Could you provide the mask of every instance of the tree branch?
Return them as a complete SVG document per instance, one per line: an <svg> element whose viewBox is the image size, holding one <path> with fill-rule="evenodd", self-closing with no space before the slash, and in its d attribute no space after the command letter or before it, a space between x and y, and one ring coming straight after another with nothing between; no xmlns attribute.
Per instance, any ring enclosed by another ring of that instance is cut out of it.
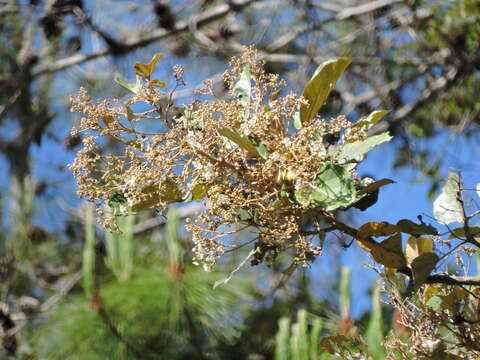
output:
<svg viewBox="0 0 480 360"><path fill-rule="evenodd" d="M189 30L189 24L193 22L199 27L217 20L232 12L237 12L258 0L233 0L228 3L220 5L204 12L187 21L181 21L176 24L174 28L170 30L162 29L158 29L148 34L131 38L120 44L125 51L131 50L148 45L152 43L160 40ZM40 65L35 68L32 73L32 78L49 73L53 73L65 69L69 67L87 62L91 60L109 55L113 53L111 48L107 48L88 54L78 54L58 60L50 64Z"/></svg>
<svg viewBox="0 0 480 360"><path fill-rule="evenodd" d="M427 278L426 283L430 284L439 283L437 284L456 285L469 285L480 286L480 276L457 276L441 274L437 274L435 275L431 275Z"/></svg>

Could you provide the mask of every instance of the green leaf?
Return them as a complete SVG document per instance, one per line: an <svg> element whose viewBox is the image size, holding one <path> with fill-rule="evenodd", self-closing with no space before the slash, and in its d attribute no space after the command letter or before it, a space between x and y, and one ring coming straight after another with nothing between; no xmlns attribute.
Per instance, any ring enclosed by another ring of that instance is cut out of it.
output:
<svg viewBox="0 0 480 360"><path fill-rule="evenodd" d="M406 262L404 255L398 250L399 244L398 246L399 239L398 235L395 235L390 238L379 244L371 239L358 237L357 240L362 248L368 251L376 262L385 266L386 267L396 269L401 269L405 268Z"/></svg>
<svg viewBox="0 0 480 360"><path fill-rule="evenodd" d="M354 134L361 131L366 132L377 123L385 116L391 111L387 110L377 110L375 111L374 111L365 118L360 119L358 122L353 125L351 129L351 133Z"/></svg>
<svg viewBox="0 0 480 360"><path fill-rule="evenodd" d="M370 236L376 236L374 237L383 236L387 236L395 233L399 231L399 228L395 225L391 224L387 222L369 222L364 224L358 229L357 234L359 238L366 238Z"/></svg>
<svg viewBox="0 0 480 360"><path fill-rule="evenodd" d="M315 186L301 189L295 191L296 200L300 203L305 205L310 203L313 199L319 206L328 211L331 211L340 207L349 205L356 200L356 191L353 180L350 174L345 168L333 163L325 163L320 170L315 179Z"/></svg>
<svg viewBox="0 0 480 360"><path fill-rule="evenodd" d="M122 214L122 207L123 207L129 204L126 198L122 192L115 192L110 198L108 202L108 206L113 210L113 215L117 216Z"/></svg>
<svg viewBox="0 0 480 360"><path fill-rule="evenodd" d="M201 200L207 196L208 191L211 187L213 185L207 184L198 183L194 185L191 192L192 194L192 200L197 201Z"/></svg>
<svg viewBox="0 0 480 360"><path fill-rule="evenodd" d="M167 179L159 184L153 184L146 187L141 191L145 194L145 199L133 205L131 209L135 212L151 209L161 205L176 202L181 202L183 198L183 194L176 182L170 179Z"/></svg>
<svg viewBox="0 0 480 360"><path fill-rule="evenodd" d="M402 245L401 234L397 233L386 239L379 244L385 249L400 255L403 255L402 249Z"/></svg>
<svg viewBox="0 0 480 360"><path fill-rule="evenodd" d="M376 190L363 195L360 199L355 202L352 206L362 211L364 211L375 204L378 200L379 189Z"/></svg>
<svg viewBox="0 0 480 360"><path fill-rule="evenodd" d="M248 65L245 65L242 70L242 72L239 81L235 85L233 89L233 94L244 106L248 106L250 104L251 90L251 77L249 67Z"/></svg>
<svg viewBox="0 0 480 360"><path fill-rule="evenodd" d="M460 227L455 229L451 230L451 233L448 238L451 239L456 238L460 238L465 239L466 237L465 227ZM472 236L476 238L480 238L480 227L476 226L472 226L474 227L468 227L468 231Z"/></svg>
<svg viewBox="0 0 480 360"><path fill-rule="evenodd" d="M433 207L433 213L436 220L440 223L447 225L454 222L463 222L463 212L462 205L456 196L460 196L460 179L458 174L449 172L446 184L444 186L442 192L434 202Z"/></svg>
<svg viewBox="0 0 480 360"><path fill-rule="evenodd" d="M302 128L302 123L300 118L300 114L298 111L294 113L294 117L293 118L294 122L293 122L295 129L299 130L300 129Z"/></svg>
<svg viewBox="0 0 480 360"><path fill-rule="evenodd" d="M237 214L238 218L242 221L249 221L253 219L253 217L249 211L243 208L240 208Z"/></svg>
<svg viewBox="0 0 480 360"><path fill-rule="evenodd" d="M253 136L247 136L240 134L236 131L223 127L218 130L220 135L224 136L250 153L263 158L268 158L268 150L264 144L257 138Z"/></svg>
<svg viewBox="0 0 480 360"><path fill-rule="evenodd" d="M439 296L433 296L428 300L429 301L425 304L429 307L435 311L436 311L440 310L442 303L443 302L441 297Z"/></svg>
<svg viewBox="0 0 480 360"><path fill-rule="evenodd" d="M405 252L405 256L408 264L410 266L414 259L425 253L429 253L433 251L433 240L429 238L411 236L407 241Z"/></svg>
<svg viewBox="0 0 480 360"><path fill-rule="evenodd" d="M399 221L398 220L397 225L401 231L408 234L417 236L418 235L437 235L438 231L433 227L428 225L421 224L417 224L407 219L403 219Z"/></svg>
<svg viewBox="0 0 480 360"><path fill-rule="evenodd" d="M337 148L338 159L339 163L359 162L363 160L363 156L372 149L377 146L392 139L388 132L384 132L384 133L366 138L365 140L361 140L350 143L347 143Z"/></svg>
<svg viewBox="0 0 480 360"><path fill-rule="evenodd" d="M332 89L339 78L351 62L351 60L346 58L338 58L340 59L326 61L319 66L311 80L307 84L303 92L302 96L308 100L308 105L302 105L300 111L301 124L306 125L311 122L325 102Z"/></svg>
<svg viewBox="0 0 480 360"><path fill-rule="evenodd" d="M262 143L258 138L254 136L249 135L245 137L255 146L255 147L258 153L261 157L266 159L269 155L268 150L265 144Z"/></svg>
<svg viewBox="0 0 480 360"><path fill-rule="evenodd" d="M379 180L369 184L358 191L358 195L374 192L379 189L379 188L389 184L396 183L393 180L386 178L383 179Z"/></svg>
<svg viewBox="0 0 480 360"><path fill-rule="evenodd" d="M413 275L414 291L418 290L425 282L432 271L435 267L439 259L437 255L431 252L427 252L414 259L411 264L412 274Z"/></svg>
<svg viewBox="0 0 480 360"><path fill-rule="evenodd" d="M136 83L135 84L131 84L127 83L124 79L119 76L118 76L114 78L114 81L126 89L135 94L139 94L138 93L141 88L141 81L139 77L137 75L136 79Z"/></svg>

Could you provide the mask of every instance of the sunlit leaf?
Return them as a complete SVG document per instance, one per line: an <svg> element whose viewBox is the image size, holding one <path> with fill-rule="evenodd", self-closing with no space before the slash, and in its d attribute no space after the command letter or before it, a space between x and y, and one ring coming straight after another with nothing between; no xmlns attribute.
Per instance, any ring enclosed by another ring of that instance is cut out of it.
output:
<svg viewBox="0 0 480 360"><path fill-rule="evenodd" d="M153 184L146 187L142 190L143 194L145 195L145 199L137 203L132 206L132 211L136 212L155 208L155 207L166 204L176 202L181 202L183 198L183 194L179 187L177 183L170 179L167 179L159 184Z"/></svg>
<svg viewBox="0 0 480 360"><path fill-rule="evenodd" d="M403 219L397 222L397 226L399 227L402 232L412 235L437 235L438 231L433 227L428 225L421 224L417 224L407 219Z"/></svg>
<svg viewBox="0 0 480 360"><path fill-rule="evenodd" d="M399 232L399 228L395 225L391 224L387 222L369 222L364 224L359 228L357 233L359 238L366 238L370 236L387 236Z"/></svg>
<svg viewBox="0 0 480 360"><path fill-rule="evenodd" d="M371 113L365 118L360 119L358 122L353 125L350 131L352 136L353 135L359 132L366 132L382 119L385 116L391 111L388 110L376 110Z"/></svg>
<svg viewBox="0 0 480 360"><path fill-rule="evenodd" d="M154 79L149 81L147 86L150 87L157 87L161 88L165 87L166 84L163 82L157 79Z"/></svg>
<svg viewBox="0 0 480 360"><path fill-rule="evenodd" d="M449 172L446 184L444 186L442 192L434 202L433 207L433 213L436 220L441 223L447 225L454 222L463 222L463 210L460 202L457 197L461 196L460 191L460 179L458 174Z"/></svg>
<svg viewBox="0 0 480 360"><path fill-rule="evenodd" d="M139 62L135 62L134 66L135 72L138 75L143 78L148 79L150 78L150 73L148 65Z"/></svg>
<svg viewBox="0 0 480 360"><path fill-rule="evenodd" d="M368 251L376 262L385 266L386 267L396 269L401 269L405 268L406 264L405 258L402 253L398 251L398 248L395 248L395 241L399 241L397 239L392 237L386 244L378 243L370 239L366 238L357 238L359 245L364 249Z"/></svg>
<svg viewBox="0 0 480 360"><path fill-rule="evenodd" d="M314 187L306 187L295 191L295 196L297 201L302 204L307 204L314 201L322 208L328 211L336 209L343 206L347 206L356 200L356 191L353 180L350 174L345 168L333 163L325 163L317 174Z"/></svg>
<svg viewBox="0 0 480 360"><path fill-rule="evenodd" d="M268 151L265 145L257 138L253 136L247 136L240 134L237 132L229 129L225 127L218 129L219 134L227 138L232 141L239 146L252 154L265 158L269 157L268 156Z"/></svg>
<svg viewBox="0 0 480 360"><path fill-rule="evenodd" d="M439 259L437 255L431 252L427 252L414 259L410 265L412 271L414 287L414 291L418 290L425 282L430 274L434 269Z"/></svg>
<svg viewBox="0 0 480 360"><path fill-rule="evenodd" d="M245 137L255 146L255 147L259 155L263 158L268 158L269 154L268 150L265 144L262 143L258 138L254 136L249 135Z"/></svg>
<svg viewBox="0 0 480 360"><path fill-rule="evenodd" d="M448 238L451 239L456 238L460 238L465 239L466 237L465 227L460 227L452 230ZM480 237L480 227L476 226L472 226L474 227L468 227L468 231L471 236L476 237Z"/></svg>
<svg viewBox="0 0 480 360"><path fill-rule="evenodd" d="M163 58L163 54L157 53L152 58L148 66L149 68L150 75L154 72L157 65L160 59Z"/></svg>
<svg viewBox="0 0 480 360"><path fill-rule="evenodd" d="M340 145L336 151L338 155L338 159L339 163L345 163L353 161L358 162L362 160L364 155L377 146L392 139L388 132L385 132L380 134L369 137L364 140L361 140L350 143L343 144L341 147Z"/></svg>
<svg viewBox="0 0 480 360"><path fill-rule="evenodd" d="M192 200L197 201L201 200L202 199L207 196L208 192L208 191L211 187L211 185L207 184L198 183L194 185L191 192L192 194Z"/></svg>
<svg viewBox="0 0 480 360"><path fill-rule="evenodd" d="M410 266L414 259L425 253L433 251L433 240L429 238L411 236L407 241L406 249L405 250L405 254L407 262Z"/></svg>
<svg viewBox="0 0 480 360"><path fill-rule="evenodd" d="M150 80L150 78L155 69L158 62L163 56L163 54L155 54L152 58L149 64L139 63L141 62L135 62L134 67L136 74L145 79Z"/></svg>
<svg viewBox="0 0 480 360"><path fill-rule="evenodd" d="M293 118L294 122L293 122L295 129L299 130L300 129L302 128L302 123L300 118L300 114L297 110L297 112L295 112Z"/></svg>
<svg viewBox="0 0 480 360"><path fill-rule="evenodd" d="M326 61L319 66L311 80L307 84L303 92L302 96L308 100L308 105L302 105L300 111L301 124L304 125L308 124L316 115L325 102L332 89L339 78L351 62L351 60L346 58L338 58L340 59Z"/></svg>
<svg viewBox="0 0 480 360"><path fill-rule="evenodd" d="M122 78L118 76L114 78L115 79L113 80L126 89L135 94L139 94L138 93L141 88L141 81L139 77L137 75L136 79L136 83L135 84L131 84L127 82Z"/></svg>

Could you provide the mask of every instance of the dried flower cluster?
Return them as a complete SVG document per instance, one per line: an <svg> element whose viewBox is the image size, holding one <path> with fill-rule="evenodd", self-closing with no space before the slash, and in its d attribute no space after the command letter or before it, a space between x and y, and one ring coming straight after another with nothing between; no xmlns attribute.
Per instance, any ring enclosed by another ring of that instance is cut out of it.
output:
<svg viewBox="0 0 480 360"><path fill-rule="evenodd" d="M388 359L477 359L480 354L480 347L478 341L480 337L480 321L478 310L479 304L479 287L471 289L466 287L435 284L424 287L418 297L408 298L401 298L393 291L389 291L391 302L397 313L396 333L392 333L386 344L391 353Z"/></svg>
<svg viewBox="0 0 480 360"><path fill-rule="evenodd" d="M155 56L150 64L136 63L137 85L122 84L134 93L129 101L111 100L94 103L84 88L71 99L71 110L84 114L73 134L80 132L83 138L83 146L71 167L77 180L79 195L104 206L99 208L105 227L115 230L115 216L153 208L163 211L170 202L205 201L205 213L186 225L193 234L195 261L209 268L227 250L243 244L233 244L233 234L248 227L255 229L253 264L272 260L284 249L294 248L296 261L305 265L320 254L320 226L331 218L331 211L349 206L369 194L356 192L367 185L355 176L356 161L350 161L350 153L340 144L364 143L366 121L355 127L342 115L327 122L314 115L309 121L299 120L300 109L308 109L312 101L292 93L284 94L284 84L276 75L266 73L253 48L247 48L242 56L231 61L231 69L223 75L229 90L228 98L216 98L212 83L206 82L199 93L211 95L211 100L197 100L181 107L173 106L170 93L161 90L165 83L150 78L160 56ZM110 140L123 146L122 153L104 155L102 151ZM182 68L177 65L172 73L178 87L185 85ZM354 152L351 158L360 156L381 141L377 142L364 151Z"/></svg>

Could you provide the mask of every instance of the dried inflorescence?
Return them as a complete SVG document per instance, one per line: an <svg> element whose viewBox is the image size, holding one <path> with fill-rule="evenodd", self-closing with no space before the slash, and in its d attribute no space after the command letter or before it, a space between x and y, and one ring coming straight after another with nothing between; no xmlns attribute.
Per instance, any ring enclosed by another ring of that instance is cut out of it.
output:
<svg viewBox="0 0 480 360"><path fill-rule="evenodd" d="M163 82L150 79L158 56L149 65L137 63L135 67L139 81L136 85L124 85L135 94L129 101L102 101L95 105L84 89L71 98L72 110L84 114L77 131L82 134L84 146L71 166L77 180L79 195L99 204L110 205L100 209L105 226L115 230L115 216L152 208L163 210L170 202L205 201L205 213L186 225L193 235L195 260L209 268L228 249L240 245L232 243L232 235L248 227L256 228L256 245L252 263L273 260L280 251L291 248L296 249L296 261L306 264L320 253L320 243L316 242L312 228L319 229L329 211L347 206L362 198L355 193L362 185L354 173L355 163L345 160L347 156L324 139L331 137L346 142L364 140L365 127L354 129L344 116L339 116L328 123L317 117L299 122L299 110L309 106L309 100L293 93L283 94L285 84L275 75L266 73L253 48L247 48L243 56L231 60L231 69L223 75L229 90L229 97L221 99L216 97L212 83L207 81L199 93L212 95L212 100L197 100L181 107L174 106L171 100L172 94L161 90ZM124 147L121 153L104 155L101 150L106 141L112 140ZM182 67L176 66L173 73L177 86L185 85ZM306 216L316 221L305 224ZM339 136L347 130L346 136Z"/></svg>

